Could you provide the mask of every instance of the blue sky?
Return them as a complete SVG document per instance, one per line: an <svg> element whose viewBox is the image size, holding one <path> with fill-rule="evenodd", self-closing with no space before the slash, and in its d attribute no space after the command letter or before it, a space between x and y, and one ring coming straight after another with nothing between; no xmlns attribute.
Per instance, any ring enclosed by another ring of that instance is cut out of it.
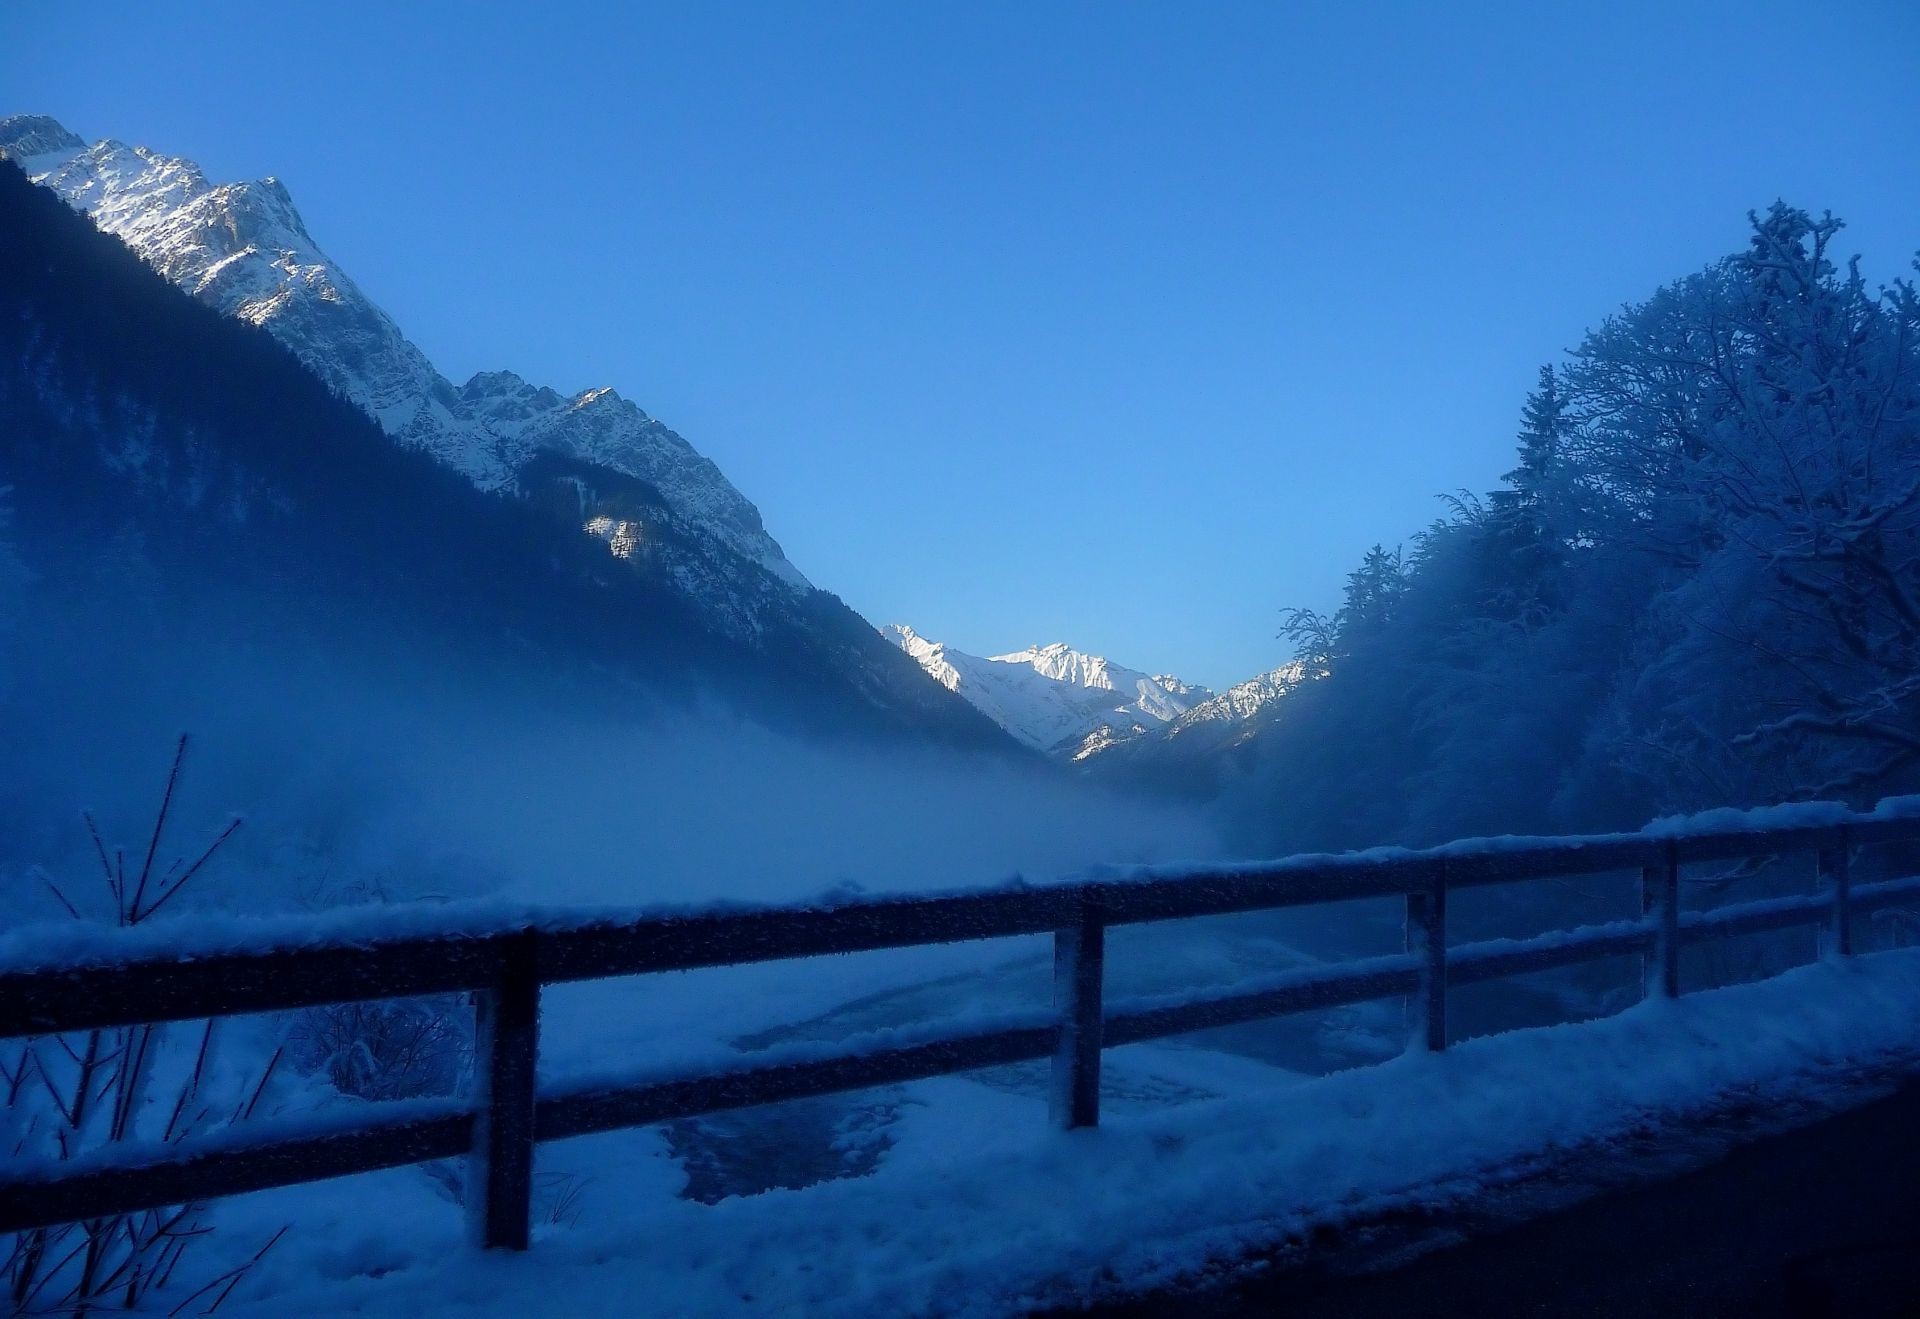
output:
<svg viewBox="0 0 1920 1319"><path fill-rule="evenodd" d="M600 4L108 3L12 10L0 56L0 112L49 112L89 139L110 135L197 159L218 179L280 175L322 244L453 378L500 365L566 389L609 383L688 436L756 501L796 564L876 622L899 621L978 653L1061 639L1128 663L1223 686L1285 658L1274 633L1284 605L1327 605L1367 544L1406 538L1439 512L1438 491L1487 488L1507 466L1519 407L1536 369L1612 308L1741 244L1744 212L1778 197L1843 214L1872 274L1895 275L1920 241L1920 4L1554 4Z"/></svg>

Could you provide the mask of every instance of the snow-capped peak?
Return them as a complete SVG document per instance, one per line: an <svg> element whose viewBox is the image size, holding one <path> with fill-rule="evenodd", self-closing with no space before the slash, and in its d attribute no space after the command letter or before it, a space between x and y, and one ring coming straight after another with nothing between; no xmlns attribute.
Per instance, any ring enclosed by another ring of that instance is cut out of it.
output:
<svg viewBox="0 0 1920 1319"><path fill-rule="evenodd" d="M1305 681L1305 666L1298 662L1292 662L1235 685L1224 692L1194 705L1179 722L1187 725L1210 720L1243 720L1251 717L1299 687Z"/></svg>
<svg viewBox="0 0 1920 1319"><path fill-rule="evenodd" d="M1153 676L1117 665L1103 657L1077 651L1061 641L989 658L996 663L1022 665L1055 682L1095 691L1115 693L1121 708L1155 723L1163 723L1177 717L1193 704L1212 695L1208 690L1191 686L1167 675Z"/></svg>
<svg viewBox="0 0 1920 1319"><path fill-rule="evenodd" d="M1170 767L1203 765L1255 736L1275 712L1278 703L1298 688L1304 679L1303 665L1292 663L1259 675L1216 695L1211 694L1159 727L1141 727L1125 735L1106 729L1096 729L1068 754L1071 760L1082 763L1099 759L1103 765L1118 762L1136 769L1159 762L1163 772Z"/></svg>
<svg viewBox="0 0 1920 1319"><path fill-rule="evenodd" d="M21 115L0 120L0 157L12 159L29 174L50 169L86 148L85 142L51 117L36 115Z"/></svg>
<svg viewBox="0 0 1920 1319"><path fill-rule="evenodd" d="M1039 750L1069 754L1098 729L1123 737L1139 729L1162 726L1213 693L1166 675L1150 676L1058 642L991 657L974 656L921 636L904 624L892 624L879 629L942 685L965 698L1020 741Z"/></svg>

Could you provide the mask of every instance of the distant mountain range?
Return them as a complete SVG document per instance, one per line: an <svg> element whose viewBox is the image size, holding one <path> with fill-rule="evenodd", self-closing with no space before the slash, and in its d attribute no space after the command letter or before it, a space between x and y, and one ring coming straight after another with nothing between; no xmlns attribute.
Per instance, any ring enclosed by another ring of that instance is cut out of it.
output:
<svg viewBox="0 0 1920 1319"><path fill-rule="evenodd" d="M983 659L917 635L909 626L894 624L882 627L880 632L914 659L940 684L965 699L1025 745L1057 756L1074 757L1084 743L1097 734L1119 738L1164 725L1213 693L1167 675L1151 676L1075 650L1061 642Z"/></svg>
<svg viewBox="0 0 1920 1319"><path fill-rule="evenodd" d="M947 689L963 697L1024 745L1091 770L1125 777L1166 779L1207 766L1250 742L1302 679L1299 665L1283 666L1218 693L1167 674L1151 675L1057 643L990 657L975 656L925 638L904 624L889 624L880 631ZM1199 787L1214 786L1210 773Z"/></svg>

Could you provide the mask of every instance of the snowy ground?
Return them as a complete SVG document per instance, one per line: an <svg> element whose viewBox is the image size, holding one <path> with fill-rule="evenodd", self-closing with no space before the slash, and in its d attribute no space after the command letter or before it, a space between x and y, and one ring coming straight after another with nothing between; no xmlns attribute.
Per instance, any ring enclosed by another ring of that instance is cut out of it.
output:
<svg viewBox="0 0 1920 1319"><path fill-rule="evenodd" d="M1773 980L1644 1005L1600 1022L1517 1031L1468 1041L1438 1057L1412 1056L1314 1079L1252 1060L1164 1043L1111 1051L1111 1097L1102 1129L1061 1135L1048 1129L1037 1079L996 1072L901 1086L831 1110L841 1153L857 1176L704 1203L681 1196L689 1177L663 1130L616 1133L541 1148L544 1221L526 1256L474 1252L442 1181L414 1168L245 1197L219 1207L214 1251L243 1256L281 1222L295 1224L222 1313L505 1316L535 1313L1005 1313L1090 1293L1150 1285L1303 1229L1407 1203L1461 1197L1550 1148L1700 1111L1741 1093L1802 1094L1863 1063L1920 1050L1920 950L1799 968Z"/></svg>

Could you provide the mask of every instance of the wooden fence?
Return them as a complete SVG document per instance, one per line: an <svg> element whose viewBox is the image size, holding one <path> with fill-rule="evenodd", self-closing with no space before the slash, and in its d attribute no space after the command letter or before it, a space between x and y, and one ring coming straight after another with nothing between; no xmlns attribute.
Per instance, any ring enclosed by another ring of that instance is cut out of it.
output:
<svg viewBox="0 0 1920 1319"><path fill-rule="evenodd" d="M1224 1025L1402 995L1416 1006L1415 1040L1430 1050L1446 1048L1449 988L1610 957L1640 955L1649 995L1678 995L1681 947L1718 938L1805 926L1824 926L1831 955L1852 954L1854 921L1872 910L1920 898L1920 878L1853 884L1849 860L1861 846L1920 841L1920 799L1899 799L1868 815L1836 815L1817 825L1748 826L1540 840L1487 840L1416 852L1358 853L944 896L861 899L825 906L734 910L622 920L566 918L478 931L383 933L377 920L358 934L333 920L322 935L234 949L215 944L115 955L111 947L69 964L0 970L0 1036L37 1035L429 994L472 993L479 1023L473 1093L458 1101L377 1105L352 1126L253 1135L243 1126L178 1145L110 1151L102 1161L36 1165L0 1181L0 1233L464 1155L478 1236L486 1246L522 1249L528 1244L535 1143L1027 1060L1052 1059L1054 1121L1067 1128L1097 1123L1102 1049ZM1042 933L1054 935L1055 1009L1034 1021L822 1056L755 1062L691 1077L538 1089L536 1067L541 987L569 981ZM1103 1005L1104 933L1110 926L1397 896L1406 900L1405 953L1321 967L1176 1002ZM1642 916L1533 938L1448 946L1447 898L1462 888L1637 869L1642 873ZM1681 867L1794 853L1818 855L1819 892L1704 911L1682 911Z"/></svg>

